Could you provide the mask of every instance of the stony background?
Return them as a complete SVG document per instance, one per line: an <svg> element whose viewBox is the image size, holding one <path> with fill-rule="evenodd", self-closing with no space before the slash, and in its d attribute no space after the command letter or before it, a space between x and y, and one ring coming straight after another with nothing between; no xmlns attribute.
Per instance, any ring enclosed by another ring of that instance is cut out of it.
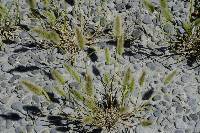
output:
<svg viewBox="0 0 200 133"><path fill-rule="evenodd" d="M154 15L150 15L141 5L139 0L109 0L107 7L110 12L113 13L119 12L123 14L124 24L125 29L129 36L135 37L135 41L130 43L130 47L126 48L126 53L120 61L122 65L126 66L130 65L136 77L145 69L148 75L147 81L145 85L145 91L154 87L155 95L152 102L156 103L156 110L149 119L155 122L153 125L145 128L141 126L137 126L136 129L128 131L135 133L190 133L200 133L200 79L199 75L200 71L197 63L195 63L191 66L188 66L187 60L179 61L182 57L170 55L164 35L161 34L163 30L170 33L174 32L173 28L168 25L162 26ZM53 115L58 111L59 105L58 103L49 104L41 97L32 94L24 89L19 83L20 80L25 79L30 80L39 85L43 86L48 90L52 87L53 83L49 73L52 68L58 68L62 73L66 73L62 65L66 61L63 55L57 52L57 49L40 49L34 46L32 41L26 32L21 31L17 40L18 43L14 44L5 45L4 50L0 52L0 133L42 133L75 132L76 127L72 124L63 127L59 127L53 124L49 125L52 121L48 120L44 117L40 116L40 110ZM104 72L113 68L113 65L105 65L104 51L100 48L96 54L98 58L96 61L92 61L86 58L86 53L82 52L78 55L77 62L75 65L79 72L84 72L85 64L90 71L96 68L103 74ZM169 6L172 10L176 20L176 24L180 31L180 35L184 33L184 30L180 27L181 23L180 22L186 19L189 3L185 0L169 0ZM162 85L163 76L174 69L178 69L178 74L173 83L167 86ZM35 24L26 17L27 5L24 0L20 0L23 18L22 23L29 25ZM112 53L114 52L115 46L105 43L95 44L95 47L110 47ZM83 12L87 14L88 8L86 1L83 5ZM99 4L100 0L95 0L93 3L93 9ZM30 112L26 110L31 107L34 108L36 112ZM158 6L160 0L152 0L155 5ZM102 86L98 86L98 75L94 82L97 84L97 88ZM72 10L72 6L68 3L68 11ZM37 115L30 119L31 113L36 113ZM72 111L67 107L63 110L66 112ZM4 3L9 3L9 0L3 0ZM65 76L71 81L69 74ZM74 17L69 15L69 19ZM114 19L111 16L111 21ZM122 132L129 132L125 130ZM91 20L96 18L90 18Z"/></svg>

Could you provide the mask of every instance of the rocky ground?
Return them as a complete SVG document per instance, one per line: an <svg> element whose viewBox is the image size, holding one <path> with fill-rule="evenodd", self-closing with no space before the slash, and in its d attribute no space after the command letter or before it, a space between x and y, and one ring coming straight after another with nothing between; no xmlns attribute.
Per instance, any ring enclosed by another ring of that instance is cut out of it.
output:
<svg viewBox="0 0 200 133"><path fill-rule="evenodd" d="M123 14L125 31L131 36L135 38L134 41L129 43L125 53L119 61L124 67L131 66L135 76L138 77L142 70L146 70L147 74L144 91L154 88L154 96L152 99L155 106L156 104L156 111L152 113L149 119L155 123L148 127L143 127L139 125L134 129L128 131L124 130L121 132L148 133L146 132L157 133L200 133L200 76L199 78L200 70L197 63L190 65L187 60L179 61L181 56L172 55L167 48L166 38L162 32L163 30L169 33L174 32L173 28L168 25L162 26L153 13L149 14L145 8L140 5L140 0L109 0L107 7L111 13L119 12ZM54 116L58 110L59 103L47 103L44 98L33 94L27 91L18 83L23 79L27 79L39 85L43 86L46 90L51 89L54 83L50 75L51 68L57 68L63 73L67 73L61 64L66 63L65 57L55 49L44 49L35 47L34 43L26 32L21 31L18 38L16 39L17 43L5 45L3 50L0 53L0 133L38 133L77 132L84 132L79 130L73 124L57 125L62 119ZM99 48L94 56L93 60L85 58L86 52L80 52L77 58L76 68L80 73L85 71L85 65L90 70L94 72L96 67L99 70L100 74L113 69L114 65L105 65L105 61L104 52L102 48L109 47L113 54L115 46L108 43L98 43L93 46ZM180 26L180 22L186 19L189 5L187 1L175 0L169 0L169 6L173 12L176 20L176 24L180 31L180 35L185 32ZM166 86L162 85L163 76L177 68L178 74L172 83ZM26 24L32 24L26 18L26 11L28 7L26 3L22 0L21 5L23 18L22 22ZM98 83L98 75L94 81L97 88L102 88ZM87 13L87 2L84 2L83 7L84 13ZM42 116L41 112L53 115L48 118ZM69 113L72 110L66 107L62 110ZM99 4L99 0L94 1L94 8ZM157 7L159 0L152 0ZM72 10L72 6L68 4L68 10ZM69 75L65 77L72 81ZM5 3L10 1L4 0Z"/></svg>

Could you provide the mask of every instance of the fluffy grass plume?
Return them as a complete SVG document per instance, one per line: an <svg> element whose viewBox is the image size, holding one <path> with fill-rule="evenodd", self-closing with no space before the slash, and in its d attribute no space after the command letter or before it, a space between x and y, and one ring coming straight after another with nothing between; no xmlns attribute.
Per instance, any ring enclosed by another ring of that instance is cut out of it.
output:
<svg viewBox="0 0 200 133"><path fill-rule="evenodd" d="M53 88L53 91L59 95L65 97L67 97L67 95L65 91L64 92L63 88L61 88L57 86Z"/></svg>
<svg viewBox="0 0 200 133"><path fill-rule="evenodd" d="M46 7L50 2L50 0L42 0L42 1L45 6Z"/></svg>
<svg viewBox="0 0 200 133"><path fill-rule="evenodd" d="M175 70L173 71L167 75L164 79L164 85L166 85L170 83L176 75L177 74L177 70Z"/></svg>
<svg viewBox="0 0 200 133"><path fill-rule="evenodd" d="M48 31L44 30L41 28L33 28L32 31L33 32L37 33L40 37L48 41L51 41L57 44L60 43L60 38L59 34L58 34L54 31Z"/></svg>
<svg viewBox="0 0 200 133"><path fill-rule="evenodd" d="M47 18L47 19L51 26L54 26L56 23L56 17L53 11L47 11L46 10L45 15Z"/></svg>
<svg viewBox="0 0 200 133"><path fill-rule="evenodd" d="M141 88L143 86L145 81L146 73L145 71L142 71L142 73L139 79L139 84Z"/></svg>
<svg viewBox="0 0 200 133"><path fill-rule="evenodd" d="M111 56L109 48L106 48L105 50L105 54L106 64L109 65L111 61Z"/></svg>
<svg viewBox="0 0 200 133"><path fill-rule="evenodd" d="M123 35L117 38L117 46L116 51L117 49L117 54L122 55L124 52L124 36Z"/></svg>
<svg viewBox="0 0 200 133"><path fill-rule="evenodd" d="M93 123L94 119L91 115L86 115L88 116L84 116L82 120L82 121L85 125L89 125Z"/></svg>
<svg viewBox="0 0 200 133"><path fill-rule="evenodd" d="M61 85L64 85L65 84L65 80L63 76L62 75L58 70L55 69L51 71L51 74L54 80L58 81Z"/></svg>
<svg viewBox="0 0 200 133"><path fill-rule="evenodd" d="M130 67L126 70L123 81L122 85L123 84L122 99L122 103L123 105L124 101L128 96L128 94L132 93L134 91L135 83L134 79L132 75L132 73Z"/></svg>
<svg viewBox="0 0 200 133"><path fill-rule="evenodd" d="M162 15L166 20L166 21L171 22L173 22L173 16L168 7L168 5L167 0L160 0L161 11Z"/></svg>
<svg viewBox="0 0 200 133"><path fill-rule="evenodd" d="M7 9L4 5L0 3L0 20L4 18L8 13Z"/></svg>
<svg viewBox="0 0 200 133"><path fill-rule="evenodd" d="M131 81L129 85L129 90L132 94L135 88L135 81L133 77L132 77Z"/></svg>
<svg viewBox="0 0 200 133"><path fill-rule="evenodd" d="M82 101L83 103L84 99L83 95L76 90L74 89L70 89L70 91L74 98L78 101Z"/></svg>
<svg viewBox="0 0 200 133"><path fill-rule="evenodd" d="M95 111L96 105L93 97L92 99L87 98L86 100L85 98L85 104L89 110L90 109L91 111Z"/></svg>
<svg viewBox="0 0 200 133"><path fill-rule="evenodd" d="M87 95L91 97L92 97L94 92L94 88L92 79L91 75L87 73L85 79L86 83L85 84L85 90Z"/></svg>
<svg viewBox="0 0 200 133"><path fill-rule="evenodd" d="M36 0L27 0L27 2L31 10L34 9L36 9Z"/></svg>
<svg viewBox="0 0 200 133"><path fill-rule="evenodd" d="M103 76L103 83L107 85L110 83L110 77L109 73L105 73Z"/></svg>
<svg viewBox="0 0 200 133"><path fill-rule="evenodd" d="M115 18L114 22L113 33L116 38L117 38L123 35L123 29L122 24L122 20L120 15L117 15Z"/></svg>
<svg viewBox="0 0 200 133"><path fill-rule="evenodd" d="M68 64L64 64L64 66L68 72L69 72L72 77L76 79L76 81L80 83L81 81L81 79L78 73L74 70L73 69L72 67L67 65Z"/></svg>
<svg viewBox="0 0 200 133"><path fill-rule="evenodd" d="M85 44L85 39L83 34L80 28L78 26L76 27L75 28L76 41L77 41L79 47L82 49L84 48Z"/></svg>
<svg viewBox="0 0 200 133"><path fill-rule="evenodd" d="M194 0L190 0L190 4L189 13L189 19L193 19L192 18L191 14L194 12Z"/></svg>
<svg viewBox="0 0 200 133"><path fill-rule="evenodd" d="M149 12L153 13L155 9L155 7L150 0L143 0L143 2L145 6L148 10Z"/></svg>
<svg viewBox="0 0 200 133"><path fill-rule="evenodd" d="M123 84L124 86L128 85L130 80L131 80L132 76L132 73L130 67L129 67L126 72L124 78Z"/></svg>
<svg viewBox="0 0 200 133"><path fill-rule="evenodd" d="M48 95L45 90L41 87L32 83L31 82L26 80L22 80L21 83L30 91L38 95L43 95L49 102L50 100L50 99Z"/></svg>

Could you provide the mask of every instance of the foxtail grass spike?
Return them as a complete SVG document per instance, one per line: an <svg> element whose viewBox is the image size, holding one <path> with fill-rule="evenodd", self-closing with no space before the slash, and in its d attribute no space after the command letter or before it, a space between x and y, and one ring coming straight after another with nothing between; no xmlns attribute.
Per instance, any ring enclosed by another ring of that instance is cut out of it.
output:
<svg viewBox="0 0 200 133"><path fill-rule="evenodd" d="M42 1L45 6L46 8L47 6L50 2L50 0L42 0Z"/></svg>
<svg viewBox="0 0 200 133"><path fill-rule="evenodd" d="M110 75L107 73L106 72L103 76L103 81L105 85L106 83L106 85L110 83Z"/></svg>
<svg viewBox="0 0 200 133"><path fill-rule="evenodd" d="M191 23L185 22L183 23L183 27L187 34L190 35L192 34L192 27Z"/></svg>
<svg viewBox="0 0 200 133"><path fill-rule="evenodd" d="M168 8L167 0L160 0L160 4L161 8Z"/></svg>
<svg viewBox="0 0 200 133"><path fill-rule="evenodd" d="M85 39L83 34L80 28L79 27L75 27L75 32L76 38L78 45L81 49L83 49L85 45Z"/></svg>
<svg viewBox="0 0 200 133"><path fill-rule="evenodd" d="M132 75L131 71L130 67L129 67L126 72L124 77L124 81L123 82L124 86L129 84L129 82L132 77L131 73Z"/></svg>
<svg viewBox="0 0 200 133"><path fill-rule="evenodd" d="M57 86L55 87L54 87L53 91L59 95L65 97L67 97L66 92L63 90L64 89Z"/></svg>
<svg viewBox="0 0 200 133"><path fill-rule="evenodd" d="M150 0L143 0L143 2L145 6L148 10L149 12L153 13L155 9L155 7Z"/></svg>
<svg viewBox="0 0 200 133"><path fill-rule="evenodd" d="M64 66L68 72L69 72L72 77L76 79L76 81L80 83L81 81L81 79L78 73L74 70L73 69L72 67L67 65L68 64L64 64Z"/></svg>
<svg viewBox="0 0 200 133"><path fill-rule="evenodd" d="M117 38L121 36L122 36L123 33L122 20L120 15L119 15L117 16L116 17L114 23L113 31L115 38Z"/></svg>
<svg viewBox="0 0 200 133"><path fill-rule="evenodd" d="M51 73L53 78L53 79L57 81L62 85L66 84L65 83L65 80L63 76L62 75L58 70L54 69L54 71L53 69Z"/></svg>
<svg viewBox="0 0 200 133"><path fill-rule="evenodd" d="M139 84L141 88L143 85L144 85L146 73L145 71L142 71L142 73L139 79Z"/></svg>
<svg viewBox="0 0 200 133"><path fill-rule="evenodd" d="M96 106L94 99L88 99L86 100L85 101L85 105L86 105L88 109L93 110L97 107Z"/></svg>
<svg viewBox="0 0 200 133"><path fill-rule="evenodd" d="M44 30L41 28L33 28L32 31L33 32L37 33L40 37L48 41L51 41L58 44L59 42L60 44L60 36L54 31L48 31Z"/></svg>
<svg viewBox="0 0 200 133"><path fill-rule="evenodd" d="M86 94L91 97L92 97L94 92L94 88L92 78L90 74L87 74L86 77L85 81L86 79L85 91L86 89Z"/></svg>
<svg viewBox="0 0 200 133"><path fill-rule="evenodd" d="M84 116L82 121L84 121L82 122L86 125L89 125L93 123L94 120L92 116L90 115L86 116Z"/></svg>
<svg viewBox="0 0 200 133"><path fill-rule="evenodd" d="M54 26L56 23L56 17L53 11L47 11L46 10L45 15L47 18L47 19L51 26Z"/></svg>
<svg viewBox="0 0 200 133"><path fill-rule="evenodd" d="M169 11L167 0L160 0L161 11L162 15L166 20L166 21L171 22L173 22L173 16L170 10Z"/></svg>
<svg viewBox="0 0 200 133"><path fill-rule="evenodd" d="M6 16L8 12L6 7L4 5L0 3L0 20Z"/></svg>
<svg viewBox="0 0 200 133"><path fill-rule="evenodd" d="M105 50L105 54L106 64L109 65L110 64L111 56L109 48L106 48Z"/></svg>
<svg viewBox="0 0 200 133"><path fill-rule="evenodd" d="M77 101L82 101L83 103L84 99L83 95L76 90L72 89L70 91L71 93Z"/></svg>
<svg viewBox="0 0 200 133"><path fill-rule="evenodd" d="M167 7L166 9L162 9L162 14L165 19L167 20L165 21L172 22L173 22L173 17L169 9Z"/></svg>
<svg viewBox="0 0 200 133"><path fill-rule="evenodd" d="M166 76L164 80L164 85L166 85L170 83L176 75L177 71L178 70L175 70L173 71Z"/></svg>
<svg viewBox="0 0 200 133"><path fill-rule="evenodd" d="M122 55L124 52L124 36L123 35L117 38L117 54Z"/></svg>
<svg viewBox="0 0 200 133"><path fill-rule="evenodd" d="M22 80L21 83L30 91L38 95L42 95L45 96L46 99L50 101L50 99L48 95L45 90L41 87L32 83L31 82L26 80Z"/></svg>
<svg viewBox="0 0 200 133"><path fill-rule="evenodd" d="M189 15L189 20L193 19L192 18L192 15L191 15L194 11L194 0L190 0L190 4Z"/></svg>
<svg viewBox="0 0 200 133"><path fill-rule="evenodd" d="M135 88L135 81L133 77L129 85L129 89L131 93L133 93Z"/></svg>
<svg viewBox="0 0 200 133"><path fill-rule="evenodd" d="M36 9L36 0L27 0L29 6L31 10L34 9Z"/></svg>

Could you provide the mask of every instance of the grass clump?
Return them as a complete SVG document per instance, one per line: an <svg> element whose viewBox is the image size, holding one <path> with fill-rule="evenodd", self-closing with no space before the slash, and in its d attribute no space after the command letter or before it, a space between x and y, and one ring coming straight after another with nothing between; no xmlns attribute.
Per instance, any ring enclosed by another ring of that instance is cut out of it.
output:
<svg viewBox="0 0 200 133"><path fill-rule="evenodd" d="M199 11L198 10L200 9L196 8L195 9L197 1L191 0L190 0L189 16L187 20L186 21L182 21L182 27L185 31L185 33L181 34L179 32L179 28L181 27L177 27L175 22L174 21L173 16L168 6L168 4L167 0L160 0L160 8L161 12L159 12L159 9L157 12L161 13L161 14L166 21L167 23L164 24L169 24L173 26L174 27L176 32L168 34L170 33L165 34L167 35L166 37L170 39L170 41L166 41L170 44L169 48L171 51L172 52L178 55L180 55L188 59L188 62L192 62L188 64L190 64L200 59L200 36L199 31L200 33L200 15L197 15ZM145 5L149 11L150 6L146 4ZM152 11L151 9L150 12ZM154 12L156 11L155 9Z"/></svg>
<svg viewBox="0 0 200 133"><path fill-rule="evenodd" d="M80 88L76 88L67 84L69 83L64 77L58 70L51 70L52 77L57 81L58 85L52 89L52 91L62 97L64 97L64 101L61 107L70 106L66 103L72 103L74 106L74 113L66 114L70 120L80 121L83 127L89 125L96 129L97 128L102 130L106 132L115 131L117 130L117 128L122 126L130 128L134 128L134 126L139 124L145 127L153 124L153 121L149 121L148 118L150 114L154 109L150 101L152 97L153 91L150 96L148 94L148 98L144 98L141 87L143 87L146 80L146 72L142 71L137 83L130 66L124 70L120 70L114 69L114 73L111 74L106 72L103 74L101 82L102 86L100 89L93 80L95 79L90 72L86 71L82 78L76 70L70 66L64 63L66 70L76 81L79 85ZM47 97L46 92L42 88L32 84L32 83L26 81L21 83L28 88L31 92ZM165 77L164 81L164 85L169 84L175 76L176 71L174 71ZM150 93L148 91L146 93Z"/></svg>
<svg viewBox="0 0 200 133"><path fill-rule="evenodd" d="M6 44L14 43L16 38L18 37L19 31L20 29L21 31L20 22L21 19L19 5L19 0L15 0L17 1L11 1L13 2L9 5L5 5L2 3L0 3L0 44L0 49L3 49L3 45Z"/></svg>
<svg viewBox="0 0 200 133"><path fill-rule="evenodd" d="M68 102L72 102L75 106L74 110L75 112L70 115L69 119L76 120L80 121L84 127L86 125L90 125L95 128L99 128L103 130L108 132L113 130L117 130L120 125L127 127L134 127L135 124L140 124L144 126L152 125L151 121L147 120L148 114L152 111L152 107L148 100L143 101L141 97L137 96L133 96L137 85L134 78L132 71L130 67L122 73L117 72L113 74L105 73L103 75L103 79L101 82L103 86L102 90L98 90L97 86L93 80L92 75L88 72L84 75L84 79L81 79L80 83L80 77L76 71L71 67L65 64L66 69L70 74L80 85L80 90L77 89L68 85L68 81L65 80L62 74L60 74L58 70L54 70L50 72L52 72L52 77L60 84L52 89L55 93L65 98ZM32 84L27 81L21 83L31 91L39 95L43 94L42 95L46 97L46 93L42 88ZM145 77L143 75L142 79L143 81ZM65 101L65 104L61 106L67 106Z"/></svg>

